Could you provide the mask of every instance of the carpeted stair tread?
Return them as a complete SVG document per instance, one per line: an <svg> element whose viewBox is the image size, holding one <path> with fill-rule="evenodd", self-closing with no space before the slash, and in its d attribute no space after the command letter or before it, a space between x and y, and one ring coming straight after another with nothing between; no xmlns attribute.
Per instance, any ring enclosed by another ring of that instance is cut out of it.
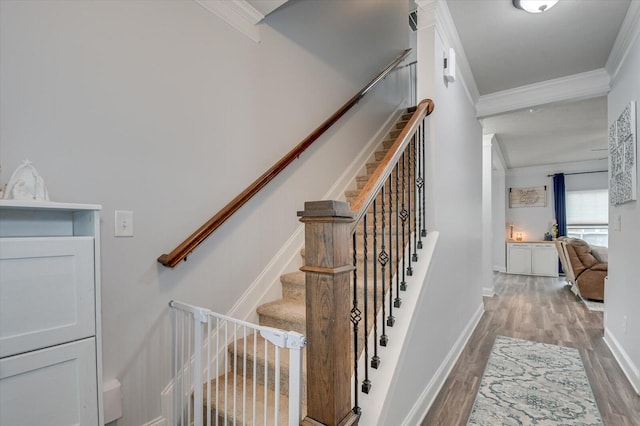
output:
<svg viewBox="0 0 640 426"><path fill-rule="evenodd" d="M407 118L406 120L401 117L397 123L396 124L396 129L402 129L405 127L409 120Z"/></svg>
<svg viewBox="0 0 640 426"><path fill-rule="evenodd" d="M295 331L300 333L306 335L306 313L305 304L299 302L281 299L261 305L257 309L260 325L268 326L278 328L287 331Z"/></svg>
<svg viewBox="0 0 640 426"><path fill-rule="evenodd" d="M231 355L231 371L233 371L233 364L237 358L238 364L238 373L242 374L244 369L243 357L246 355L247 359L246 364L246 373L248 377L253 378L254 364L255 359L256 373L256 380L259 384L264 385L264 365L268 365L267 379L269 388L275 389L275 346L269 343L267 350L268 356L265 362L265 346L267 342L259 333L255 336L251 335L238 340L236 345L230 344L228 348ZM283 393L288 395L289 383L289 349L283 348L280 351L280 386ZM303 349L302 376L302 388L303 402L306 395L306 351Z"/></svg>
<svg viewBox="0 0 640 426"><path fill-rule="evenodd" d="M229 372L211 381L211 408L212 424L216 424L215 419L217 415L220 424L230 424L246 426L260 424L276 426L288 424L288 411L289 401L286 395L279 395L279 415L276 421L274 409L276 398L275 392L259 383L255 383L248 377L243 377ZM207 383L203 387L203 407L206 415L207 398L206 393ZM253 417L253 409L254 387L256 400L255 409L255 421ZM265 408L265 393L266 395L267 415L265 420L264 412ZM246 391L246 396L243 414L243 395ZM218 385L219 394L216 399L216 381ZM233 393L234 385L236 390L236 396L234 402ZM227 400L225 405L225 385L227 389ZM303 417L306 411L303 405L302 410Z"/></svg>

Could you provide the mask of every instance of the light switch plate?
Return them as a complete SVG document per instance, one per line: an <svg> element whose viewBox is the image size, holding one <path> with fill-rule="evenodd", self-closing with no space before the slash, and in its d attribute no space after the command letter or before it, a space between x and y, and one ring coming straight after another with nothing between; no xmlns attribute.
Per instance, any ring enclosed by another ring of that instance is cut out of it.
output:
<svg viewBox="0 0 640 426"><path fill-rule="evenodd" d="M133 211L129 211L115 210L115 226L114 235L117 237L133 237L134 233Z"/></svg>

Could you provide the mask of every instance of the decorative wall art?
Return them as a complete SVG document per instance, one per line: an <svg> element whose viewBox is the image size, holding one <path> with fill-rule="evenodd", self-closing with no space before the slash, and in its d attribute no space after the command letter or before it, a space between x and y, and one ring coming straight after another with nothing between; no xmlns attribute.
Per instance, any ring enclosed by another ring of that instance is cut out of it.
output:
<svg viewBox="0 0 640 426"><path fill-rule="evenodd" d="M612 123L609 129L609 136L608 140L609 148L609 189L610 203L613 205L619 205L633 200L637 200L637 169L636 162L637 140L636 115L636 105L635 101L631 101L622 112L617 120Z"/></svg>
<svg viewBox="0 0 640 426"><path fill-rule="evenodd" d="M511 188L509 190L509 208L522 207L546 207L546 186L541 186L539 187L533 187Z"/></svg>

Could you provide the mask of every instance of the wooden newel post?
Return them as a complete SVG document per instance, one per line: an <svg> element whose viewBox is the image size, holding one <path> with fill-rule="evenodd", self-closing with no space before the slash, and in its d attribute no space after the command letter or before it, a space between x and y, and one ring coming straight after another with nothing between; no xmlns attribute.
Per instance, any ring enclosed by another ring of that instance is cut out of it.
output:
<svg viewBox="0 0 640 426"><path fill-rule="evenodd" d="M337 201L305 202L305 211L297 213L305 225L305 265L300 269L306 273L306 326L307 348L307 415L301 424L306 426L317 425L338 426L357 425L359 416L352 411L351 396L351 380L352 372L350 332L352 326L350 320L351 301L350 286L350 272L354 269L350 254L350 225L354 220L348 203Z"/></svg>

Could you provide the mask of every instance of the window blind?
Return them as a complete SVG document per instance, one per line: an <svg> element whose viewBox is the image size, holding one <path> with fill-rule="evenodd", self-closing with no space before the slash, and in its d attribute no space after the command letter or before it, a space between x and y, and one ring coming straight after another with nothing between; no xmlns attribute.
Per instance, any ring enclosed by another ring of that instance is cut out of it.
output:
<svg viewBox="0 0 640 426"><path fill-rule="evenodd" d="M569 225L608 225L608 189L600 190L567 191L566 205L567 223Z"/></svg>

